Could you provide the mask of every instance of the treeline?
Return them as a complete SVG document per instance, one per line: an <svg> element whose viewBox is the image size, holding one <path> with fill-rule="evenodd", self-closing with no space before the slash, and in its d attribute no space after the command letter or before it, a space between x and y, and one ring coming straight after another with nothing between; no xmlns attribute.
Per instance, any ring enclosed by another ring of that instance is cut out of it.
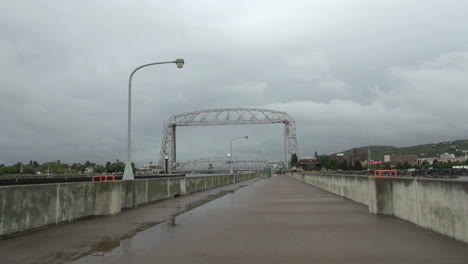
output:
<svg viewBox="0 0 468 264"><path fill-rule="evenodd" d="M412 165L407 162L397 164L393 167L389 164L372 164L372 169L412 169L410 168L419 169L427 169L431 168L436 169L448 169L454 166L461 166L468 165L468 160L464 161L460 161L452 162L453 161L442 162L435 159L432 165L428 161L424 161L421 165ZM320 156L319 158L322 167L328 170L362 170L366 169L360 161L355 161L354 165L345 161L340 161L331 158L327 156Z"/></svg>
<svg viewBox="0 0 468 264"><path fill-rule="evenodd" d="M450 169L454 166L463 166L468 165L468 160L466 161L458 161L454 162L450 161L444 162L436 160L431 164L427 160L423 161L421 165L416 164L412 165L407 162L401 163L396 164L396 166L392 168L390 164L384 164L372 165L372 168L379 169L412 169L410 168L419 169L424 169L426 170L431 168L434 169Z"/></svg>
<svg viewBox="0 0 468 264"><path fill-rule="evenodd" d="M468 160L464 161L456 161L454 162L450 161L444 162L438 161L436 158L431 166L430 162L424 161L419 168L423 169L427 169L431 167L435 169L443 169L452 168L452 166L464 166L468 165Z"/></svg>
<svg viewBox="0 0 468 264"><path fill-rule="evenodd" d="M364 169L365 169L360 161L355 161L354 166L353 164L346 161L345 160L341 161L331 158L328 156L319 156L319 159L322 167L328 170L355 170L360 171Z"/></svg>
<svg viewBox="0 0 468 264"><path fill-rule="evenodd" d="M41 164L36 161L29 161L29 163L24 164L20 162L10 166L5 166L4 164L0 164L0 175L11 174L57 174L84 174L87 168L92 168L94 173L111 173L124 172L125 163L118 159L114 162L109 161L104 164L98 164L88 161L81 163L74 163L70 164L64 163L59 160L58 161L46 162ZM133 170L135 171L134 163L132 163Z"/></svg>

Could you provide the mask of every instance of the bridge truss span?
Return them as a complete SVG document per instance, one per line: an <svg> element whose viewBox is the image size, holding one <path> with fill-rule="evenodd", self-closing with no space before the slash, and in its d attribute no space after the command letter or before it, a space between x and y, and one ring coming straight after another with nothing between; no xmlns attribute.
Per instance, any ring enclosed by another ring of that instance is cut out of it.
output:
<svg viewBox="0 0 468 264"><path fill-rule="evenodd" d="M287 165L282 161L272 161L265 158L259 159L260 158L242 157L235 157L231 160L227 157L210 157L212 158L207 158L195 160L189 160L181 162L176 162L174 165L174 170L178 172L228 172L232 168L237 171L262 170L266 168L281 168Z"/></svg>
<svg viewBox="0 0 468 264"><path fill-rule="evenodd" d="M175 170L174 165L177 161L176 156L176 126L208 126L231 125L271 124L285 124L284 141L284 161L288 164L289 157L293 154L299 155L298 145L296 135L295 120L285 112L267 109L251 108L225 108L223 109L212 109L183 113L172 116L164 125L163 136L160 153L160 166L164 168L164 162L166 155L168 158L168 164L170 169Z"/></svg>

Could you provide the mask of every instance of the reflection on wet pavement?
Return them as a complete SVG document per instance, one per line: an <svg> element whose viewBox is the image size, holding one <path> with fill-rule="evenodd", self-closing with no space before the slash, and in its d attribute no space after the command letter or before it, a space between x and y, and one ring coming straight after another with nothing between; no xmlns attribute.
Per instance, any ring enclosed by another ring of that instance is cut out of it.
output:
<svg viewBox="0 0 468 264"><path fill-rule="evenodd" d="M175 232L175 228L181 225L185 225L191 222L194 217L205 214L209 210L217 208L221 208L230 206L229 200L229 196L239 190L222 190L214 194L210 194L204 199L185 204L183 210L170 216L164 221L160 222L148 223L143 224L130 232L116 239L105 239L101 241L92 248L92 250L74 257L66 259L62 253L55 255L56 259L67 260L78 260L72 263L94 263L96 257L106 257L127 254L133 250L144 250L145 246L149 244L153 247L162 242L173 232ZM243 185L238 188L246 187L248 185ZM217 198L224 197L221 199Z"/></svg>

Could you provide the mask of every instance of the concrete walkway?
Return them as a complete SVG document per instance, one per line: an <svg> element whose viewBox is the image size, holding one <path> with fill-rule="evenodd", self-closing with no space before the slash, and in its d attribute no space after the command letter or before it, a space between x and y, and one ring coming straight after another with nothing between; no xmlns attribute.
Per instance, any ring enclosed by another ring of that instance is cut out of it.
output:
<svg viewBox="0 0 468 264"><path fill-rule="evenodd" d="M444 263L468 263L468 245L394 218L369 214L366 207L284 176L277 176L272 178L258 181L236 191L172 218L164 222L108 245L90 255L77 259L72 263L275 263ZM149 206L142 210L151 210Z"/></svg>

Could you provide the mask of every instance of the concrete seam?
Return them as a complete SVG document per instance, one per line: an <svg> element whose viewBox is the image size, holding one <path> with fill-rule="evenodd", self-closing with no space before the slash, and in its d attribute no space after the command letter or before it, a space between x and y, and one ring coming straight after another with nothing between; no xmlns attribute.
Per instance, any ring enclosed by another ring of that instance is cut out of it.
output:
<svg viewBox="0 0 468 264"><path fill-rule="evenodd" d="M415 203L416 215L416 225L420 226L419 221L419 208L418 203L419 205L418 190L418 183L417 179L413 180L415 181L415 201L416 205Z"/></svg>
<svg viewBox="0 0 468 264"><path fill-rule="evenodd" d="M59 223L60 205L60 184L57 184L56 193L56 197L55 214L56 212L55 221L57 225Z"/></svg>
<svg viewBox="0 0 468 264"><path fill-rule="evenodd" d="M166 183L167 189L167 197L170 197L170 185L169 187L170 183L169 178L165 181L167 181L167 185Z"/></svg>
<svg viewBox="0 0 468 264"><path fill-rule="evenodd" d="M149 183L148 179L145 180L146 184L146 203L150 202L149 201L148 193Z"/></svg>

